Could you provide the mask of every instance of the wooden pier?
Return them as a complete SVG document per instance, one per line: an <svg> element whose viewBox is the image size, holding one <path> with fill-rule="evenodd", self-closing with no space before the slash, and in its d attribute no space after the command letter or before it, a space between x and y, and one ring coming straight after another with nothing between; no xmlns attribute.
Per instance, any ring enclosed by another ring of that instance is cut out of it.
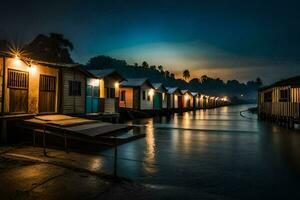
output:
<svg viewBox="0 0 300 200"><path fill-rule="evenodd" d="M131 129L134 127L124 124L115 124L82 118L69 116L65 115L44 115L40 116L36 116L30 119L23 120L22 125L23 126L30 129L34 132L34 139L36 134L42 134L44 138L48 134L57 136L63 138L66 144L68 139L84 142L98 144L105 144L109 146L123 143L146 136L142 134L136 135L129 137L118 137L117 134Z"/></svg>

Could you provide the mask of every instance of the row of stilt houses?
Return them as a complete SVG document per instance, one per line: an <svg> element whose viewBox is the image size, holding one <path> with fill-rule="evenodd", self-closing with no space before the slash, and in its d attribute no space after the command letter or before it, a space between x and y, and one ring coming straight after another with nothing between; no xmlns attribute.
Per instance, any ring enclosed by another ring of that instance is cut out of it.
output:
<svg viewBox="0 0 300 200"><path fill-rule="evenodd" d="M285 125L293 129L295 123L299 123L300 117L300 76L294 77L279 81L271 85L261 88L258 93L258 115L261 120L267 120L277 122L282 125Z"/></svg>
<svg viewBox="0 0 300 200"><path fill-rule="evenodd" d="M5 56L0 57L1 85L0 91L1 97L1 116L13 116L31 114L49 114L53 113L70 114L111 113L118 113L120 109L128 109L144 111L159 110L188 110L204 108L210 108L227 104L228 100L221 98L208 96L198 92L193 92L174 87L168 87L160 83L154 83L145 78L137 79L127 79L113 69L97 70L87 70L82 65L76 64L60 64L37 61L19 57Z"/></svg>

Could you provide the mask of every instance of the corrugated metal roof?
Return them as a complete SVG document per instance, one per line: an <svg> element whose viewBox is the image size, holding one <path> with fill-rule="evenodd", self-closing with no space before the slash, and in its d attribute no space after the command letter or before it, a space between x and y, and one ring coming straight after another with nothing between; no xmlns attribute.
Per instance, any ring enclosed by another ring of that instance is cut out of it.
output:
<svg viewBox="0 0 300 200"><path fill-rule="evenodd" d="M101 79L102 78L109 76L114 75L118 76L121 81L126 79L119 73L114 69L104 69L102 70L87 70L96 77Z"/></svg>
<svg viewBox="0 0 300 200"><path fill-rule="evenodd" d="M181 90L181 92L183 95L187 93L191 95L192 95L190 91L188 90Z"/></svg>
<svg viewBox="0 0 300 200"><path fill-rule="evenodd" d="M144 78L138 78L134 79L128 79L124 81L121 82L120 85L126 87L139 87L146 83L152 88L154 89L153 85L151 83L148 79Z"/></svg>
<svg viewBox="0 0 300 200"><path fill-rule="evenodd" d="M167 89L169 94L172 94L176 92L176 91L180 93L181 93L181 90L177 87L166 87L166 89Z"/></svg>
<svg viewBox="0 0 300 200"><path fill-rule="evenodd" d="M194 97L198 95L198 93L196 92L191 92L192 96L194 96Z"/></svg>
<svg viewBox="0 0 300 200"><path fill-rule="evenodd" d="M279 86L300 86L300 76L296 76L294 77L293 77L279 81L275 82L275 83L268 86L263 87L258 90L260 91L274 87Z"/></svg>
<svg viewBox="0 0 300 200"><path fill-rule="evenodd" d="M165 86L161 83L152 83L152 84L155 89L156 90L160 90L162 92L167 92L167 90Z"/></svg>

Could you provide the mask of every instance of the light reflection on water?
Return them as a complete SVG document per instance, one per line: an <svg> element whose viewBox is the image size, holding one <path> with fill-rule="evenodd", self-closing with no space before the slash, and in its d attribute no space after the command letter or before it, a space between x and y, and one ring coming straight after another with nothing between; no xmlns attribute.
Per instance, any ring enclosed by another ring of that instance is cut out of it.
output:
<svg viewBox="0 0 300 200"><path fill-rule="evenodd" d="M284 129L272 124L257 121L255 115L245 113L245 117L240 116L240 112L254 105L242 105L186 113L177 116L138 120L131 122L135 124L148 125L144 127L138 127L132 132L146 132L146 138L119 146L118 174L122 176L160 189L163 196L189 199L201 198L220 199L267 199L272 198L299 199L300 195L298 192L300 184L300 134L298 130L293 131ZM111 160L103 160L103 168L107 170L112 168ZM112 150L108 150L103 153L114 155Z"/></svg>

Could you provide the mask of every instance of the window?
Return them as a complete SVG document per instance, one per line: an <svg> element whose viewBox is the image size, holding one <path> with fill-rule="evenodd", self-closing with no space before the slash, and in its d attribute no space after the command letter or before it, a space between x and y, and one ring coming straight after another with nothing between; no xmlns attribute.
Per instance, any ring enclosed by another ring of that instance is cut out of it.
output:
<svg viewBox="0 0 300 200"><path fill-rule="evenodd" d="M121 99L121 101L125 101L125 92L127 91L121 91L120 101Z"/></svg>
<svg viewBox="0 0 300 200"><path fill-rule="evenodd" d="M55 92L56 88L56 78L51 76L43 75L41 75L40 78L40 90L43 91L51 92Z"/></svg>
<svg viewBox="0 0 300 200"><path fill-rule="evenodd" d="M146 91L142 91L142 99L145 100L146 100Z"/></svg>
<svg viewBox="0 0 300 200"><path fill-rule="evenodd" d="M162 93L162 99L164 102L165 98L165 93Z"/></svg>
<svg viewBox="0 0 300 200"><path fill-rule="evenodd" d="M289 91L286 89L282 90L280 90L280 96L279 101L282 102L287 102L289 99Z"/></svg>
<svg viewBox="0 0 300 200"><path fill-rule="evenodd" d="M151 95L150 97L149 91L147 95L147 100L150 101L151 99Z"/></svg>
<svg viewBox="0 0 300 200"><path fill-rule="evenodd" d="M8 72L8 86L9 88L22 89L28 89L28 73L26 72L20 71L9 69Z"/></svg>
<svg viewBox="0 0 300 200"><path fill-rule="evenodd" d="M115 98L115 88L110 88L106 87L106 98Z"/></svg>
<svg viewBox="0 0 300 200"><path fill-rule="evenodd" d="M69 81L69 96L81 96L81 82L79 81Z"/></svg>
<svg viewBox="0 0 300 200"><path fill-rule="evenodd" d="M264 102L272 102L272 91L264 93Z"/></svg>
<svg viewBox="0 0 300 200"><path fill-rule="evenodd" d="M115 98L115 88L110 88L110 98Z"/></svg>

